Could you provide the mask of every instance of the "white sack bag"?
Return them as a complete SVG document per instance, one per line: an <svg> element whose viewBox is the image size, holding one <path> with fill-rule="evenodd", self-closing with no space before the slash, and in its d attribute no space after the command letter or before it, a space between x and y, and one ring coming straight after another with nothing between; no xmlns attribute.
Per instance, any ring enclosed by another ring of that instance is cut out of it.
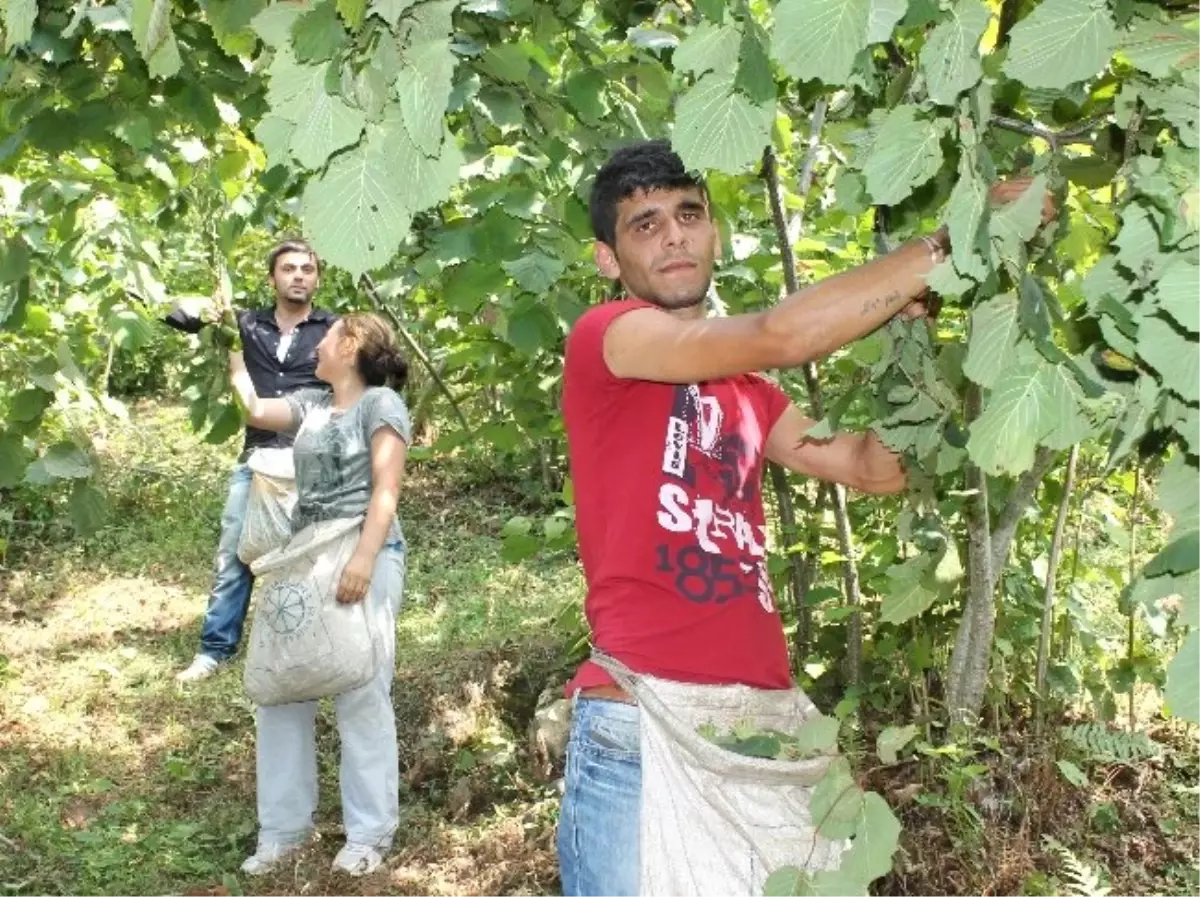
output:
<svg viewBox="0 0 1200 897"><path fill-rule="evenodd" d="M287 545L260 558L251 568L256 577L256 607L244 673L244 685L249 698L261 706L301 702L344 693L367 684L375 673L376 653L366 600L344 605L336 600L337 587L344 567L356 549L363 517L317 523L304 528Z"/></svg>
<svg viewBox="0 0 1200 897"><path fill-rule="evenodd" d="M639 707L642 784L640 807L640 894L649 895L761 895L767 876L783 866L794 865L808 872L836 868L848 842L819 837L810 810L812 791L827 769L831 757L784 761L745 756L727 750L697 734L706 723L726 732L742 721L760 729L793 730L818 711L801 689L762 690L743 685L699 685L670 681L632 672L622 662L595 651L592 659L636 698Z"/></svg>
<svg viewBox="0 0 1200 897"><path fill-rule="evenodd" d="M291 448L263 448L253 452L246 463L252 472L250 493L238 549L238 556L243 563L250 564L269 552L286 545L292 535L291 518L297 499L293 452Z"/></svg>

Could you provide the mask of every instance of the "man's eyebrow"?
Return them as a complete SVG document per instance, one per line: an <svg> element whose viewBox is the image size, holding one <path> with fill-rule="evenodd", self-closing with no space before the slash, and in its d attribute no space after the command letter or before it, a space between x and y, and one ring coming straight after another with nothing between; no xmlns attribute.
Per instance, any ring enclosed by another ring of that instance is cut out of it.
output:
<svg viewBox="0 0 1200 897"><path fill-rule="evenodd" d="M660 214L661 210L657 205L643 210L625 221L625 227L633 227L639 224L643 221L648 220Z"/></svg>
<svg viewBox="0 0 1200 897"><path fill-rule="evenodd" d="M697 199L684 199L686 200L681 200L678 207L685 210L692 211L700 210L707 211L708 208L707 203Z"/></svg>

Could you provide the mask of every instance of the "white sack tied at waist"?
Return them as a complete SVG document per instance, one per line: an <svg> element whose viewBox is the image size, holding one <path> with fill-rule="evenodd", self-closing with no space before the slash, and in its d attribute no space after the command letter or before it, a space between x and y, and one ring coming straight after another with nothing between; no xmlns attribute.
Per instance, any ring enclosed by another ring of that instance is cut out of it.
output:
<svg viewBox="0 0 1200 897"><path fill-rule="evenodd" d="M763 730L793 731L818 711L801 689L762 690L743 685L701 685L676 682L635 673L615 659L596 651L592 658L637 700L640 710L642 783L640 831L641 895L761 895L766 878L776 869L790 865L813 872L836 867L847 842L818 837L810 811L811 794L829 766L829 756L793 761L744 756L727 750L697 734L706 723L725 733L741 723Z"/></svg>
<svg viewBox="0 0 1200 897"><path fill-rule="evenodd" d="M252 564L270 551L284 547L292 536L292 513L297 501L293 452L291 448L262 448L254 451L246 462L252 473L250 492L238 549L238 556L245 564Z"/></svg>
<svg viewBox="0 0 1200 897"><path fill-rule="evenodd" d="M358 545L362 516L316 523L301 530L282 548L266 554L250 566L256 577L256 607L244 675L244 686L249 697L262 707L304 701L340 694L365 685L376 673L376 644L365 599L351 604L340 604L335 597L342 571Z"/></svg>

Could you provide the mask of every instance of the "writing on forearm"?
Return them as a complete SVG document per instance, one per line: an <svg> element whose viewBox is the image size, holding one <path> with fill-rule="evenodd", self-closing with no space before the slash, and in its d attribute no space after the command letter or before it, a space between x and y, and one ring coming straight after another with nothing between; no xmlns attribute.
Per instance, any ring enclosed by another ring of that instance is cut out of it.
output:
<svg viewBox="0 0 1200 897"><path fill-rule="evenodd" d="M907 301L900 291L894 290L885 296L877 296L868 298L863 301L860 316L866 316L874 314L882 308L886 308L890 309L903 304Z"/></svg>

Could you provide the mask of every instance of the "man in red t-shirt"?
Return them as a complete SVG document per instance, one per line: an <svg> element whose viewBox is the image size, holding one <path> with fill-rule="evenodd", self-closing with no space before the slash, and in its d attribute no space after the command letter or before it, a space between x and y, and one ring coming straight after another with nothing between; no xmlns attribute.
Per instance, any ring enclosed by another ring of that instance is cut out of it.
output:
<svg viewBox="0 0 1200 897"><path fill-rule="evenodd" d="M874 330L896 315L925 315L926 276L949 250L945 229L786 298L767 312L706 319L705 303L720 242L703 182L689 173L665 140L637 143L617 151L597 174L589 203L599 271L622 286L628 298L592 308L578 320L567 340L563 403L576 505L579 548L588 588L585 606L594 646L639 673L687 683L745 685L779 690L792 686L785 640L765 566L765 520L761 494L762 464L768 459L799 473L879 495L901 491L907 480L899 459L870 432L810 440L805 434L814 424L759 370L792 367L819 359ZM575 701L557 846L564 894L637 894L639 885L640 713L628 694L594 663L586 662L566 688ZM1024 192L1027 179L998 185L992 201L1007 202Z"/></svg>

